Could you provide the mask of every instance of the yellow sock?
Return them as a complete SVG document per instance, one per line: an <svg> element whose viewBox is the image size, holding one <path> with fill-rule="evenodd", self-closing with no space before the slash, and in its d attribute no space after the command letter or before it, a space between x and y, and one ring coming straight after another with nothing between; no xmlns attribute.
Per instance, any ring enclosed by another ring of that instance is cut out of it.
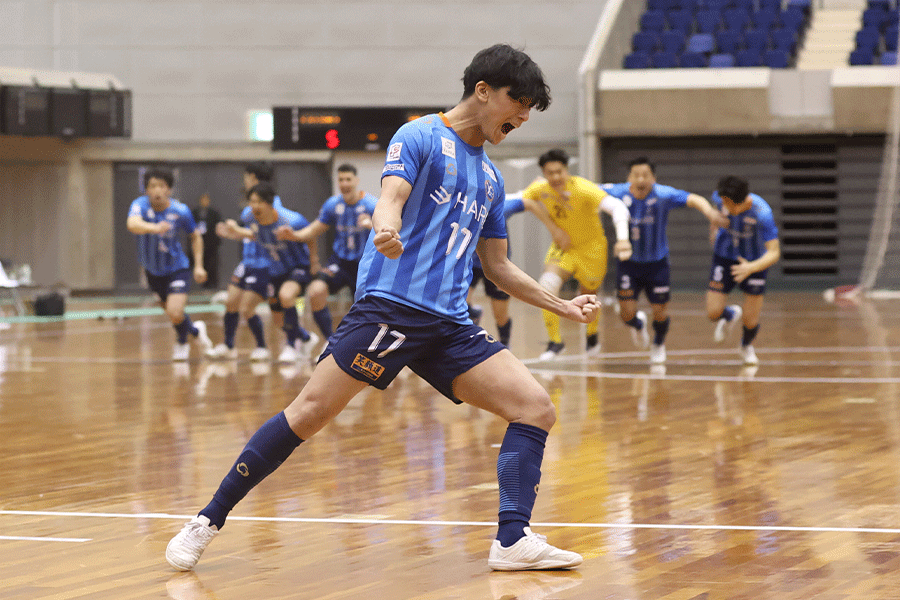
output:
<svg viewBox="0 0 900 600"><path fill-rule="evenodd" d="M546 310L542 310L545 325L547 330L550 342L561 343L560 322L560 316Z"/></svg>
<svg viewBox="0 0 900 600"><path fill-rule="evenodd" d="M586 334L589 336L593 334L597 334L599 327L599 317L594 320L593 322L587 323L586 328Z"/></svg>

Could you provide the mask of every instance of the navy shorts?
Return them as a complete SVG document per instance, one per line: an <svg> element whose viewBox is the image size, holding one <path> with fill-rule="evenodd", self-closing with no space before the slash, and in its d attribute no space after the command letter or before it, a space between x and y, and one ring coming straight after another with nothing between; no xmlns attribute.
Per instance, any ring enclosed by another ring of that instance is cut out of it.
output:
<svg viewBox="0 0 900 600"><path fill-rule="evenodd" d="M734 279L731 272L731 267L739 262L737 261L714 255L710 274L708 290L729 294L736 285L748 295L764 295L766 286L767 270L751 274L748 278L738 284Z"/></svg>
<svg viewBox="0 0 900 600"><path fill-rule="evenodd" d="M278 312L283 310L278 297L280 289L285 282L290 281L296 282L300 287L300 293L301 297L305 292L307 286L313 278L308 268L297 268L287 273L276 276L271 276L269 288L269 300L270 310Z"/></svg>
<svg viewBox="0 0 900 600"><path fill-rule="evenodd" d="M480 327L472 324L462 324L389 300L374 296L366 296L354 304L331 337L319 360L331 354L340 368L356 379L367 383L379 389L385 389L403 368L407 366L445 396L457 404L462 402L453 395L453 382L455 378L481 363L506 347Z"/></svg>
<svg viewBox="0 0 900 600"><path fill-rule="evenodd" d="M327 265L315 278L323 281L328 285L329 294L335 294L344 287L348 287L355 295L359 262L358 260L348 260L342 259L336 256L332 256Z"/></svg>
<svg viewBox="0 0 900 600"><path fill-rule="evenodd" d="M257 268L247 267L241 262L235 269L232 276L231 284L241 289L251 291L257 294L263 298L269 298L269 285L271 277L267 268Z"/></svg>
<svg viewBox="0 0 900 600"><path fill-rule="evenodd" d="M658 261L650 262L618 261L617 270L617 292L619 300L637 300L643 290L651 304L667 304L670 299L670 265L667 257Z"/></svg>
<svg viewBox="0 0 900 600"><path fill-rule="evenodd" d="M166 275L154 275L145 270L149 288L158 295L161 301L165 302L170 294L187 294L190 288L190 283L192 279L192 273L190 269L182 269Z"/></svg>
<svg viewBox="0 0 900 600"><path fill-rule="evenodd" d="M482 269L477 267L473 267L473 276L470 287L474 288L479 282L483 280L486 295L491 298L497 300L507 300L511 297L499 288L487 278L486 278Z"/></svg>

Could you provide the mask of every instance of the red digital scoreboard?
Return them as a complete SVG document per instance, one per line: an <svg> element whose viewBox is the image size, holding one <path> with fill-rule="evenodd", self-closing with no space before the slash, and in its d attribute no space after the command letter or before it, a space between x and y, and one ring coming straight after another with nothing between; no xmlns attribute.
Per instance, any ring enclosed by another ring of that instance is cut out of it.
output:
<svg viewBox="0 0 900 600"><path fill-rule="evenodd" d="M419 117L446 110L441 107L273 107L273 150L332 150L377 151L385 150L390 140L400 126Z"/></svg>

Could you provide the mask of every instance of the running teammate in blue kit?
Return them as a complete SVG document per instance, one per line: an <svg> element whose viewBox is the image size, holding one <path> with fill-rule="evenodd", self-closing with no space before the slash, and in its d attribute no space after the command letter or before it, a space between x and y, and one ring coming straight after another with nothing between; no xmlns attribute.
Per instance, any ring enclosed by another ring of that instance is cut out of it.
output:
<svg viewBox="0 0 900 600"><path fill-rule="evenodd" d="M188 257L183 251L179 238L179 229L190 235L195 264L192 278L198 283L203 283L207 276L203 263L203 241L189 208L184 204L170 197L174 180L171 172L154 168L144 174L144 187L146 194L134 200L129 210L126 226L129 231L137 235L139 261L145 270L149 286L158 296L161 304L177 333L177 342L173 348L172 361L185 361L189 358L190 347L187 341L188 334L194 335L206 351L212 347L204 322L198 321L194 323L185 311L191 276Z"/></svg>
<svg viewBox="0 0 900 600"><path fill-rule="evenodd" d="M401 127L390 142L382 177L382 191L372 219L373 228L360 263L356 302L330 340L310 378L295 400L255 432L211 500L169 543L166 553L167 561L178 570L191 570L230 512L249 490L273 471L303 442L331 421L367 384L383 390L404 366L408 366L448 398L493 412L509 422L497 462L500 501L499 530L490 550L489 567L500 570L567 568L581 564L582 556L553 547L528 527L536 496L545 441L557 415L547 392L512 353L468 319L465 299L472 273L472 254L478 249L485 275L516 298L581 323L595 319L599 308L595 296L583 295L567 301L552 295L508 260L503 208L504 179L484 153L484 142L498 143L528 120L531 109L546 110L551 98L540 69L526 54L503 44L480 51L465 70L463 99L446 114L430 114Z"/></svg>
<svg viewBox="0 0 900 600"><path fill-rule="evenodd" d="M711 200L729 219L728 228L712 228L711 233L714 237L714 252L706 300L707 314L711 321L717 321L713 339L719 342L724 341L728 332L740 319L744 323L740 350L743 363L756 366L759 362L752 344L759 330L759 321L766 285L767 269L780 260L780 244L772 210L762 197L749 193L749 183L738 176L727 176L720 180ZM726 306L727 296L736 285L745 292L744 309L737 305Z"/></svg>
<svg viewBox="0 0 900 600"><path fill-rule="evenodd" d="M349 164L342 164L337 168L339 194L329 197L324 203L316 220L292 237L286 238L314 245L317 238L331 227L335 228L333 251L328 263L315 277L307 290L313 318L326 339L332 335L332 317L327 304L328 295L347 287L355 294L357 281L358 267L365 243L371 230L371 217L377 200L374 196L358 189L359 181L356 168Z"/></svg>
<svg viewBox="0 0 900 600"><path fill-rule="evenodd" d="M663 364L666 360L665 339L669 329L670 320L667 309L670 298L670 271L668 237L666 232L669 210L686 206L697 210L707 218L713 227L725 226L728 222L703 196L658 184L655 177L655 166L644 156L629 162L628 182L601 186L607 193L623 200L630 213L630 239L633 255L627 260L618 260L616 277L621 319L632 328L633 341L638 347L646 348L650 345L646 313L637 310L637 300L643 290L652 306L654 338L650 354L650 363Z"/></svg>

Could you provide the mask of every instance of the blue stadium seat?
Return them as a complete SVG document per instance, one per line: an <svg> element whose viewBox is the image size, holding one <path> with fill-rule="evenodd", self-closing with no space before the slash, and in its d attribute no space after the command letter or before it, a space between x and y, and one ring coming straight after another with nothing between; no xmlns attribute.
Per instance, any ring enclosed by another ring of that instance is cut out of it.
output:
<svg viewBox="0 0 900 600"><path fill-rule="evenodd" d="M869 53L874 53L879 46L881 36L879 31L872 29L861 29L856 34L856 49L865 51Z"/></svg>
<svg viewBox="0 0 900 600"><path fill-rule="evenodd" d="M775 29L771 31L771 37L775 50L783 50L792 55L795 50L797 41L795 31L788 29Z"/></svg>
<svg viewBox="0 0 900 600"><path fill-rule="evenodd" d="M649 54L642 52L633 52L633 53L626 55L624 61L624 69L643 69L651 67L651 60Z"/></svg>
<svg viewBox="0 0 900 600"><path fill-rule="evenodd" d="M771 68L779 69L788 68L790 64L790 55L786 52L782 50L771 50L765 53L764 59L765 65Z"/></svg>
<svg viewBox="0 0 900 600"><path fill-rule="evenodd" d="M724 12L724 20L726 29L742 30L748 27L751 23L750 12L740 8L733 8Z"/></svg>
<svg viewBox="0 0 900 600"><path fill-rule="evenodd" d="M872 28L881 30L886 24L889 15L888 11L880 8L869 8L864 11L862 16L863 28Z"/></svg>
<svg viewBox="0 0 900 600"><path fill-rule="evenodd" d="M900 21L900 9L896 9L888 12L888 16L886 22L887 27L897 26Z"/></svg>
<svg viewBox="0 0 900 600"><path fill-rule="evenodd" d="M741 31L733 30L721 30L716 35L716 41L719 52L731 54L735 54L740 46L743 38L743 35Z"/></svg>
<svg viewBox="0 0 900 600"><path fill-rule="evenodd" d="M744 45L746 49L761 54L769 47L769 31L751 30L744 33Z"/></svg>
<svg viewBox="0 0 900 600"><path fill-rule="evenodd" d="M721 15L720 11L707 9L698 11L696 18L698 32L703 33L714 33L721 27Z"/></svg>
<svg viewBox="0 0 900 600"><path fill-rule="evenodd" d="M743 9L748 12L753 12L756 8L757 5L756 0L737 0L735 3L735 8Z"/></svg>
<svg viewBox="0 0 900 600"><path fill-rule="evenodd" d="M865 50L854 50L849 57L849 63L851 66L872 65L874 61L874 55L872 52Z"/></svg>
<svg viewBox="0 0 900 600"><path fill-rule="evenodd" d="M690 34L693 30L694 20L693 11L689 9L680 9L671 11L668 13L667 18L670 29L682 31L686 35Z"/></svg>
<svg viewBox="0 0 900 600"><path fill-rule="evenodd" d="M744 50L736 53L736 66L741 67L758 67L763 65L763 60L762 53L754 50Z"/></svg>
<svg viewBox="0 0 900 600"><path fill-rule="evenodd" d="M665 14L661 11L646 11L641 17L641 31L655 31L660 32L665 29Z"/></svg>
<svg viewBox="0 0 900 600"><path fill-rule="evenodd" d="M729 53L722 53L720 54L715 54L710 57L709 66L711 68L730 68L735 66L735 56Z"/></svg>
<svg viewBox="0 0 900 600"><path fill-rule="evenodd" d="M788 7L781 15L781 21L784 28L793 30L799 34L806 25L807 17L800 7Z"/></svg>
<svg viewBox="0 0 900 600"><path fill-rule="evenodd" d="M881 65L890 66L898 64L898 52L894 51L883 52L880 58Z"/></svg>
<svg viewBox="0 0 900 600"><path fill-rule="evenodd" d="M714 38L712 34L707 34L700 33L692 35L688 40L687 43L686 51L690 53L700 53L709 54L713 52L716 46Z"/></svg>
<svg viewBox="0 0 900 600"><path fill-rule="evenodd" d="M670 52L657 52L651 58L651 63L653 68L677 68L679 65L678 55Z"/></svg>
<svg viewBox="0 0 900 600"><path fill-rule="evenodd" d="M799 7L805 14L809 15L811 11L811 0L788 0L788 8Z"/></svg>
<svg viewBox="0 0 900 600"><path fill-rule="evenodd" d="M894 51L895 53L898 49L898 25L894 25L885 29L885 49L889 51Z"/></svg>
<svg viewBox="0 0 900 600"><path fill-rule="evenodd" d="M705 0L705 8L712 10L723 11L732 7L734 3L733 0Z"/></svg>
<svg viewBox="0 0 900 600"><path fill-rule="evenodd" d="M891 0L868 0L868 9L875 8L880 9L886 11L892 8L892 4Z"/></svg>
<svg viewBox="0 0 900 600"><path fill-rule="evenodd" d="M683 51L686 41L686 36L682 31L674 30L664 31L661 37L661 50L679 54Z"/></svg>
<svg viewBox="0 0 900 600"><path fill-rule="evenodd" d="M773 28L779 20L779 11L776 9L769 8L759 10L751 15L751 18L754 28L761 30L765 30Z"/></svg>
<svg viewBox="0 0 900 600"><path fill-rule="evenodd" d="M649 55L656 51L659 45L659 37L655 32L649 31L640 31L633 34L632 41L632 50L643 52Z"/></svg>
<svg viewBox="0 0 900 600"><path fill-rule="evenodd" d="M758 0L757 4L760 11L761 10L780 10L782 4L782 0Z"/></svg>
<svg viewBox="0 0 900 600"><path fill-rule="evenodd" d="M693 52L687 52L682 54L680 60L680 66L683 68L703 68L708 66L708 62L706 57L704 54Z"/></svg>
<svg viewBox="0 0 900 600"><path fill-rule="evenodd" d="M676 7L677 3L677 0L648 0L648 10L666 11Z"/></svg>

